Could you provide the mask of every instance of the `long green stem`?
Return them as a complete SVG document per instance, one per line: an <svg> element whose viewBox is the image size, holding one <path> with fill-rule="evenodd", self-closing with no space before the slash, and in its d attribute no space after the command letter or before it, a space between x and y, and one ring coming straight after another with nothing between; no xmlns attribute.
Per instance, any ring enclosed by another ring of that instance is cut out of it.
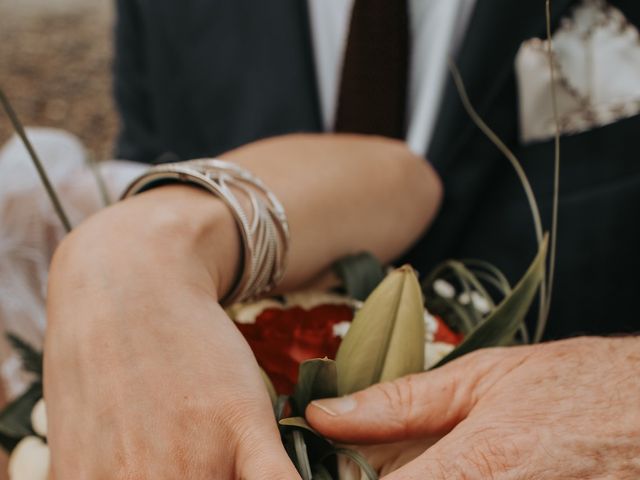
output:
<svg viewBox="0 0 640 480"><path fill-rule="evenodd" d="M70 232L72 228L71 224L53 187L49 179L45 169L27 136L25 130L10 103L2 88L0 88L0 101L10 120L16 132L23 143L29 154L52 203L55 211L67 232Z"/></svg>
<svg viewBox="0 0 640 480"><path fill-rule="evenodd" d="M92 172L98 188L102 202L105 207L111 205L112 201L109 194L104 177L103 176L98 163L91 155L87 155L87 162Z"/></svg>
<svg viewBox="0 0 640 480"><path fill-rule="evenodd" d="M544 307L545 313L544 322L538 322L536 333L533 341L538 342L542 339L550 311L552 298L555 274L557 246L557 232L559 205L560 175L560 159L561 155L560 146L560 125L557 98L556 79L556 75L553 58L553 46L551 30L551 9L550 0L546 0L546 17L547 51L550 71L551 85L551 96L555 128L554 159L554 178L553 193L552 220L550 240L549 266L547 303Z"/></svg>
<svg viewBox="0 0 640 480"><path fill-rule="evenodd" d="M538 247L542 244L543 236L543 230L541 217L538 203L530 183L522 166L516 156L512 151L484 121L475 109L468 96L468 94L459 70L453 61L450 59L449 64L453 79L459 94L462 103L469 116L476 125L510 162L516 173L523 187L530 207L533 220ZM533 341L537 341L539 331L544 331L546 323L548 306L547 297L547 284L546 275L544 275L540 285L538 319L536 327L536 334Z"/></svg>

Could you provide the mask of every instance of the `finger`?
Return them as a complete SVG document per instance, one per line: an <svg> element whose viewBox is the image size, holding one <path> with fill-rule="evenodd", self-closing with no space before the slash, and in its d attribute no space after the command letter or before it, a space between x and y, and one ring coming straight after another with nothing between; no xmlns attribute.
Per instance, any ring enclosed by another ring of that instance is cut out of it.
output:
<svg viewBox="0 0 640 480"><path fill-rule="evenodd" d="M440 436L448 432L467 416L484 390L512 364L513 353L503 349L493 349L468 355L443 367L430 372L408 376L395 381L375 385L367 389L345 397L315 401L307 408L306 417L310 424L321 433L340 442L351 443L384 443L426 436Z"/></svg>

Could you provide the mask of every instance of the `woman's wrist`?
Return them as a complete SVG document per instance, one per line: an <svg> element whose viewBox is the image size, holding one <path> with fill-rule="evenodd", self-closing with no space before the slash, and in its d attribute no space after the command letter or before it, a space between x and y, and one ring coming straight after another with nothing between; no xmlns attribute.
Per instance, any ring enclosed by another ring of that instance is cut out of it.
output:
<svg viewBox="0 0 640 480"><path fill-rule="evenodd" d="M100 212L81 225L65 239L57 251L52 264L52 277L60 273L66 277L65 281L91 282L101 279L107 282L135 281L137 276L153 283L155 271L158 277L166 278L169 271L175 279L206 290L215 299L221 298L231 287L238 271L241 252L238 232L233 217L224 204L211 195L194 187L179 185L168 185L145 193L122 202Z"/></svg>

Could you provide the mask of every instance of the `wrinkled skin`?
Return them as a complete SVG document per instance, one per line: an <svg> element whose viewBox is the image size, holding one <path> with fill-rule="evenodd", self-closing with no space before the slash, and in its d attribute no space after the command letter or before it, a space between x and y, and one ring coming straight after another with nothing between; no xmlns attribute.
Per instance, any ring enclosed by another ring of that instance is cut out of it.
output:
<svg viewBox="0 0 640 480"><path fill-rule="evenodd" d="M535 346L479 351L436 370L376 386L337 401L333 399L310 406L306 413L312 426L324 434L346 443L384 443L413 440L418 442L435 435L443 437L414 460L386 476L385 480L441 479L526 480L552 479L599 480L607 479L632 480L640 478L640 340L636 338L615 339L595 338L580 338Z"/></svg>

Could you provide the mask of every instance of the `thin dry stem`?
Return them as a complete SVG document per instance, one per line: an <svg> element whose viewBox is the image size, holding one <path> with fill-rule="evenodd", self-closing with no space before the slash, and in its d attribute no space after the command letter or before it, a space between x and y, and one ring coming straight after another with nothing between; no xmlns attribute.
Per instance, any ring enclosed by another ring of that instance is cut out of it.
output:
<svg viewBox="0 0 640 480"><path fill-rule="evenodd" d="M99 165L91 155L87 155L87 162L92 172L97 184L102 202L105 207L111 205L112 201L109 194L104 178L100 169Z"/></svg>
<svg viewBox="0 0 640 480"><path fill-rule="evenodd" d="M539 248L543 240L543 230L541 217L538 203L530 183L523 168L515 154L508 147L488 125L484 121L476 111L468 96L464 82L458 69L454 62L450 59L449 64L453 79L459 94L462 103L469 116L476 125L487 137L503 154L508 159L515 171L524 189L531 211L534 224L537 242ZM534 342L538 343L538 331L543 331L546 324L548 306L547 297L547 286L546 275L543 275L539 292L539 302L538 319L536 327L536 334L534 337Z"/></svg>
<svg viewBox="0 0 640 480"><path fill-rule="evenodd" d="M10 120L15 130L28 152L39 175L45 189L52 203L57 215L67 232L70 232L72 228L71 224L63 208L58 196L51 183L44 167L27 136L25 130L10 103L2 88L0 88L0 101Z"/></svg>
<svg viewBox="0 0 640 480"><path fill-rule="evenodd" d="M542 339L550 311L555 274L557 246L557 232L559 205L560 173L560 159L561 155L560 146L560 126L557 100L556 79L556 74L553 59L553 44L551 30L551 11L550 0L546 0L546 18L547 50L551 79L551 97L553 109L555 128L554 161L554 177L551 233L549 258L547 303L544 307L544 322L538 322L535 336L533 341L538 342Z"/></svg>

